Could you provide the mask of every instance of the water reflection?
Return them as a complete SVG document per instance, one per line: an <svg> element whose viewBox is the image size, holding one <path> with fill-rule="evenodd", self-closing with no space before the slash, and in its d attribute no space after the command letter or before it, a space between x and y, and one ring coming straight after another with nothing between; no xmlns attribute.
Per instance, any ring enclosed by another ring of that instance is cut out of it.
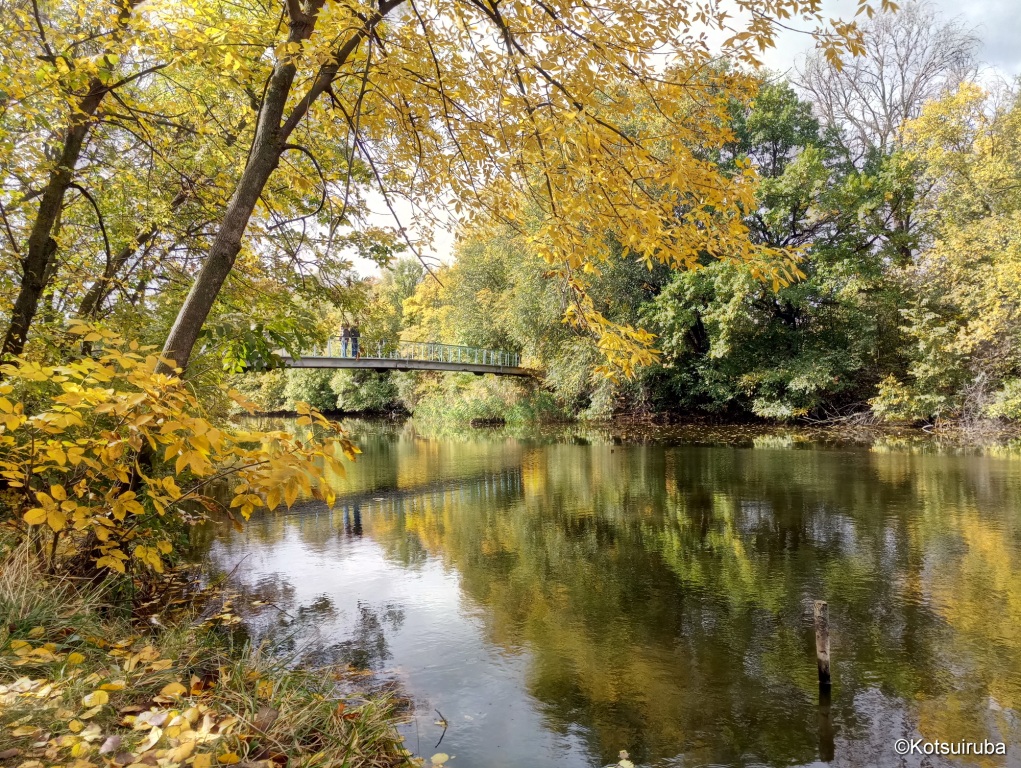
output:
<svg viewBox="0 0 1021 768"><path fill-rule="evenodd" d="M993 457L764 442L753 448L654 444L634 445L500 435L423 438L409 431L363 429L359 437L364 454L337 488L341 497L334 511L310 504L253 521L242 534L223 526L200 537L196 545L227 571L237 565L254 598L275 603L253 609L250 621L256 634L290 637L291 648L319 661L339 661L397 676L417 701L419 717L406 731L410 747L430 755L438 708L451 725L442 745L463 766L598 765L613 762L622 748L637 762L660 766L743 765L923 765L921 759L896 757L892 743L899 738L1006 741L1012 753L977 764L1021 765L1021 462ZM831 702L819 702L810 609L815 598L830 602L834 684ZM927 757L925 765L969 764Z"/></svg>

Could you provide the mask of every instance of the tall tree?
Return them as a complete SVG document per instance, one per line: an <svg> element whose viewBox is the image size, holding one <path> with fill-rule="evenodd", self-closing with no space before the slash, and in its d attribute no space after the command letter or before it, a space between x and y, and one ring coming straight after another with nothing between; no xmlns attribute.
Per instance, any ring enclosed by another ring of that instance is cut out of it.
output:
<svg viewBox="0 0 1021 768"><path fill-rule="evenodd" d="M39 199L37 210L27 216L27 236L18 237L5 211L3 215L9 248L17 255L21 273L20 288L12 308L0 355L20 354L52 269L58 247L57 230L68 192L75 187L95 206L93 198L76 180L76 169L101 104L119 89L160 68L160 64L130 55L139 41L128 34L137 0L119 0L90 9L83 5L79 15L66 5L54 11L66 33L55 40L46 30L54 28L53 18L44 23L40 4L34 1L5 8L3 26L5 46L13 46L4 58L8 76L3 107L18 113L24 132L22 145L30 155L43 154L30 171L25 157L10 158L11 165L3 164L10 175L28 181L31 186L21 190L20 202ZM51 104L38 104L34 96L37 91L50 91ZM45 127L55 116L58 129L49 133ZM34 179L32 171L43 171Z"/></svg>
<svg viewBox="0 0 1021 768"><path fill-rule="evenodd" d="M0 316L9 354L22 351L31 330L44 340L70 316L115 318L121 329L140 334L143 341L162 342L244 168L269 61L261 55L236 60L230 52L264 51L275 43L276 32L260 2L176 2L151 0L137 7L112 0L81 7L70 0L41 4L17 2L1 18L0 64L4 82L0 118ZM302 135L300 147L284 156L273 182L264 188L226 294L247 292L245 307L271 311L263 296L276 294L276 309L300 321L303 314L295 301L335 301L351 295L351 253L386 261L392 238L377 227L363 226L361 192L370 172L335 135ZM267 318L236 310L237 300L222 301L203 337L203 347L222 346L254 325L268 329ZM278 347L279 326L261 347ZM52 50L53 59L36 57L39 50ZM48 228L46 248L35 247ZM80 108L90 93L89 114ZM306 324L290 323L295 332ZM145 325L135 318L144 311Z"/></svg>
<svg viewBox="0 0 1021 768"><path fill-rule="evenodd" d="M876 244L886 233L875 214L898 189L892 178L858 169L848 162L833 132L822 129L810 102L800 99L789 84L764 84L751 111L738 111L733 120L735 139L727 153L736 160L751 158L763 175L756 208L747 219L754 239L776 246L803 248L802 279L790 286L768 286L754 279L742 265L708 262L701 271L676 274L643 312L663 351L661 365L650 369L645 376L658 409L696 409L745 416L750 413L773 420L867 413L867 404L897 342L899 291L884 269L891 249Z"/></svg>
<svg viewBox="0 0 1021 768"><path fill-rule="evenodd" d="M978 39L973 30L954 20L945 19L936 8L923 2L912 2L893 14L879 14L862 27L865 56L853 58L845 57L838 64L818 55L808 56L798 76L800 86L811 101L824 126L837 133L850 160L868 176L897 178L884 205L871 214L884 232L880 240L884 246L892 243L895 268L906 268L917 254L917 244L923 233L914 211L917 200L926 193L913 184L921 178L898 151L903 147L902 129L905 122L918 116L926 103L952 91L976 72Z"/></svg>
<svg viewBox="0 0 1021 768"><path fill-rule="evenodd" d="M492 0L388 0L326 4L324 0L287 0L270 73L258 91L258 119L245 167L217 224L216 234L167 339L164 353L184 369L203 325L235 263L247 227L268 182L286 152L305 152L295 136L332 135L362 158L391 210L397 195L411 200L422 219L449 194L455 209L519 222L525 206L536 206L545 220L535 239L540 253L575 292L568 318L595 330L607 356L626 369L651 358L645 332L607 321L586 297L584 271L610 255L596 233L612 228L629 252L648 262L688 266L704 253L756 263L759 272L787 281L795 269L772 252L750 242L739 214L754 196L749 175L725 176L691 149L695 135L702 144L724 141L720 118L732 98L750 92L751 80L740 72L719 72L709 83L704 76L710 52L695 30L702 26L734 30L722 53L748 62L774 38L774 20L791 16L821 20L818 3L805 0L738 1L750 20L735 31L730 16L715 3L678 4L664 0L584 6L561 1L506 4ZM853 26L843 25L819 38L831 58L861 50ZM628 121L640 100L659 117L657 132L633 132ZM231 48L225 54L254 72L265 59L263 49ZM606 82L624 82L631 87L609 92ZM280 20L267 11L264 24L271 30ZM664 54L676 63L664 78Z"/></svg>
<svg viewBox="0 0 1021 768"><path fill-rule="evenodd" d="M956 20L945 20L934 7L923 2L910 2L894 14L879 14L862 27L865 56L843 57L838 68L832 60L817 54L809 55L798 73L798 84L809 97L824 124L839 130L843 143L854 160L860 163L870 152L889 153L900 145L902 127L907 120L917 117L925 103L953 90L975 74L977 63L976 54L979 40L974 31Z"/></svg>
<svg viewBox="0 0 1021 768"><path fill-rule="evenodd" d="M1016 88L997 95L968 83L956 93L928 104L919 117L906 125L907 151L920 164L929 191L920 204L920 214L930 226L933 238L906 275L917 299L904 311L910 364L904 376L889 376L874 404L882 416L925 420L945 418L981 419L991 416L1017 418L1021 415L1021 173L1021 100Z"/></svg>

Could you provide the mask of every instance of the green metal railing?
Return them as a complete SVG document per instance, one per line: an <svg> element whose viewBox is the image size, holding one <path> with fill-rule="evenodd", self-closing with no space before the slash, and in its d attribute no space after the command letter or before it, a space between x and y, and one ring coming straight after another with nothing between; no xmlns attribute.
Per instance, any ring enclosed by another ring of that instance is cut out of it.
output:
<svg viewBox="0 0 1021 768"><path fill-rule="evenodd" d="M325 347L317 348L308 353L303 353L302 357L317 357L427 361L454 364L468 364L507 367L520 367L520 354L466 346L421 342L410 342L365 344L360 342L356 348L351 339L331 336Z"/></svg>

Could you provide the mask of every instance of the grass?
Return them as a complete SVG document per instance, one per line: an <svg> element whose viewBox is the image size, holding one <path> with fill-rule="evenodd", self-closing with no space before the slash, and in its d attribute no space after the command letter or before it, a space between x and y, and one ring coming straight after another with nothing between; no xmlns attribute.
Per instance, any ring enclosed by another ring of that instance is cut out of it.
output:
<svg viewBox="0 0 1021 768"><path fill-rule="evenodd" d="M0 765L39 768L63 765L84 768L105 765L209 768L222 765L273 766L389 767L411 762L395 730L403 702L393 695L343 696L337 691L344 669L298 669L235 640L228 626L237 620L227 612L201 623L191 614L165 612L146 621L132 621L98 589L45 575L24 547L3 554L0 575Z"/></svg>

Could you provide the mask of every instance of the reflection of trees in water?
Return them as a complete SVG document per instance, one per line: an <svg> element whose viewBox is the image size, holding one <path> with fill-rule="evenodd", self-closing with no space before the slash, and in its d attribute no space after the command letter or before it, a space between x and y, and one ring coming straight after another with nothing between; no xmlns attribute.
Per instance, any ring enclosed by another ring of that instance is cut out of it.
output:
<svg viewBox="0 0 1021 768"><path fill-rule="evenodd" d="M541 702L551 728L564 733L585 729L598 755L610 762L622 747L643 761L684 752L687 761L744 763L755 755L774 764L812 761L819 751L810 600L829 599L834 630L835 687L832 705L838 760L878 765L892 756L875 752L877 717L896 717L930 739L1003 737L1021 742L1016 714L1021 706L1021 516L1021 476L1012 464L979 457L826 450L746 449L592 445L413 445L420 437L408 435L359 461L387 464L366 470L404 491L366 493L359 503L362 530L382 545L391 559L413 568L434 556L457 568L465 595L483 607L489 641L509 649L529 648L528 689ZM399 626L395 606L360 606L350 637L313 646L318 658L378 670L390 656L385 634ZM270 542L294 534L313 553L355 536L354 509L338 509L269 520L245 534ZM287 628L307 643L315 628L314 610L305 624ZM234 533L220 540L229 555ZM387 463L406 461L401 473Z"/></svg>
<svg viewBox="0 0 1021 768"><path fill-rule="evenodd" d="M333 481L339 502L333 511L327 511L322 504L301 500L289 511L281 507L274 513L256 512L255 518L260 524L249 526L240 535L222 520L197 527L190 532L190 556L197 561L208 560L213 542L217 541L227 549L237 537L252 537L268 543L276 541L297 527L304 542L322 552L329 547L333 531L346 531L359 536L360 522L354 507L359 504L359 513L375 498L401 494L431 492L431 488L448 486L520 467L523 448L516 440L501 439L459 442L422 435L409 423L398 424L350 420L345 423L362 452L357 461L346 464L346 473ZM265 428L294 429L294 420L272 419L257 422ZM322 516L330 518L331 526L322 525ZM300 515L301 520L288 519L295 514Z"/></svg>
<svg viewBox="0 0 1021 768"><path fill-rule="evenodd" d="M399 558L405 549L426 550L458 568L464 591L483 606L491 641L531 652L528 688L542 703L552 728L565 733L583 724L604 760L626 746L639 761L685 752L691 760L740 762L755 754L775 763L812 761L819 750L810 607L812 598L828 598L835 630L836 690L832 708L840 739L870 739L874 713L859 703L879 693L930 738L1018 735L1016 722L990 726L989 701L1016 710L1021 668L1021 632L1007 638L1021 595L1017 564L1019 521L1008 512L1021 497L1018 472L989 473L989 461L940 456L891 457L866 451L598 448L558 445L524 454L521 489L487 499L429 495L374 512L366 530ZM981 497L990 514L983 527L970 511ZM998 611L993 623L980 624L983 611Z"/></svg>
<svg viewBox="0 0 1021 768"><path fill-rule="evenodd" d="M396 604L387 604L378 610L364 603L358 602L358 612L350 639L320 647L306 654L306 663L317 665L332 664L343 664L359 670L381 670L385 662L392 657L387 640L386 632L399 630L404 620L404 609Z"/></svg>
<svg viewBox="0 0 1021 768"><path fill-rule="evenodd" d="M294 598L296 591L294 585L278 574L271 576L264 576L251 585L244 588L247 597L254 601L270 603L276 606L290 606Z"/></svg>
<svg viewBox="0 0 1021 768"><path fill-rule="evenodd" d="M337 641L334 633L339 620L348 618L339 611L330 596L323 594L304 605L294 605L295 587L279 575L262 578L250 585L240 584L246 618L250 637L255 645L263 645L269 654L308 666L345 665L360 670L379 671L392 656L386 633L400 630L405 618L404 608L395 602L376 607L362 601L358 601L356 614L350 622L350 634L345 640ZM330 628L330 634L324 635L320 629L325 626Z"/></svg>
<svg viewBox="0 0 1021 768"><path fill-rule="evenodd" d="M243 595L237 608L245 618L254 644L263 647L268 654L295 662L302 661L308 653L322 646L324 641L319 631L319 627L330 622L337 617L338 612L331 598L323 593L306 605L295 605L297 589L281 573L263 577L254 583L247 583L242 574L235 579L235 585Z"/></svg>

